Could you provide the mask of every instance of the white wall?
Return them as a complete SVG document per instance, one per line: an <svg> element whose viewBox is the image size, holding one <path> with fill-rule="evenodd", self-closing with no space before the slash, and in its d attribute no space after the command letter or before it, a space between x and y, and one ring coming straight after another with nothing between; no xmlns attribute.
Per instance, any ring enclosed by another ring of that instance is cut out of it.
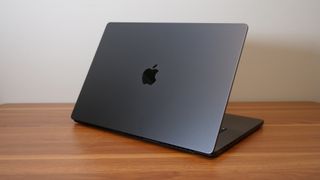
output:
<svg viewBox="0 0 320 180"><path fill-rule="evenodd" d="M141 21L164 22L244 22L249 24L250 28L248 37L232 94L231 100L252 101L270 101L305 100L320 101L320 1L314 0L267 0L263 1L251 0L216 1L204 0L108 0L97 1L89 0L85 1L81 0L20 0L0 0L0 103L15 102L74 102L80 90L106 24L110 21Z"/></svg>

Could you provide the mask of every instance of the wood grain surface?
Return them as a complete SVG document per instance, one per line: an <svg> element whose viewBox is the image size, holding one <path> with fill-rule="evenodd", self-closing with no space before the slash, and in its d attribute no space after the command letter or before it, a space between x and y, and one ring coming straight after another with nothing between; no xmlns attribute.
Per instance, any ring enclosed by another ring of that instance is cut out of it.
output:
<svg viewBox="0 0 320 180"><path fill-rule="evenodd" d="M123 136L99 129L78 124L72 121L70 115L74 104L8 104L0 105L0 179L149 179L172 179L176 180L203 179L320 179L320 103L306 102L277 102L243 103L230 103L228 107L229 113L265 119L264 127L250 136L217 158L208 158L171 149Z"/></svg>

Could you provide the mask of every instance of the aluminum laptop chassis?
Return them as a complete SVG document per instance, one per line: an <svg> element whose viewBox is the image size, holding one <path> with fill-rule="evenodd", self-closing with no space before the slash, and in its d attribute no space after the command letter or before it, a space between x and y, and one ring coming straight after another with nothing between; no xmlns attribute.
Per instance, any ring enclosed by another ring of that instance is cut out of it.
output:
<svg viewBox="0 0 320 180"><path fill-rule="evenodd" d="M262 126L262 120L225 114L225 111L248 28L245 24L184 23L183 23L109 23L106 28L71 116L77 122L91 125L174 148L209 156L217 156Z"/></svg>

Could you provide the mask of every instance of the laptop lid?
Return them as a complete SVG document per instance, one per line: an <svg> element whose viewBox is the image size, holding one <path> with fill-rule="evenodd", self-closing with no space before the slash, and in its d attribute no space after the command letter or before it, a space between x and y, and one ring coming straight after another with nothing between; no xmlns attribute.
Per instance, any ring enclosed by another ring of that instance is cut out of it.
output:
<svg viewBox="0 0 320 180"><path fill-rule="evenodd" d="M94 58L72 114L74 120L117 131L157 142L207 154L212 153L214 149L238 64L248 27L244 24L183 23L108 23Z"/></svg>

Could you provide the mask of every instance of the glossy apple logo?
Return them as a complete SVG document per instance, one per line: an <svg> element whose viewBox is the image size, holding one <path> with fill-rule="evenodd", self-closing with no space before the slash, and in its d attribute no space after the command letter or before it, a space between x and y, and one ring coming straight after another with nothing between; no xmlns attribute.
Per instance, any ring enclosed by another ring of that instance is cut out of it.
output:
<svg viewBox="0 0 320 180"><path fill-rule="evenodd" d="M156 70L157 64L155 65L151 68L146 69L143 73L142 78L142 80L143 84L147 84L152 85L156 80L156 78L155 77L158 72L159 72L157 68Z"/></svg>

